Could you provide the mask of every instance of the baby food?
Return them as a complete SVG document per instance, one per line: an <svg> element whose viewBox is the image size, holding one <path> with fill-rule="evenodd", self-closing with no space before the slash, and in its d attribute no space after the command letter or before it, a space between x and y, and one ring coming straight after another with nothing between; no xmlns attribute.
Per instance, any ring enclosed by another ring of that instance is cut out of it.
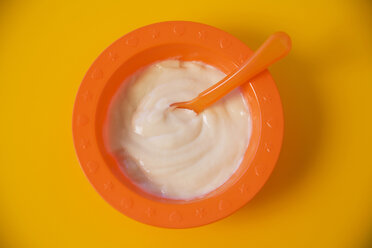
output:
<svg viewBox="0 0 372 248"><path fill-rule="evenodd" d="M237 89L198 115L191 110L170 108L169 105L175 102L186 101L195 97L201 92L223 78L225 74L219 70L202 62L192 61L166 60L151 65L137 72L124 82L114 97L109 108L106 129L108 139L106 144L111 154L115 157L124 173L136 184L147 192L167 198L187 200L200 197L216 189L227 181L238 168L246 150L251 136L251 117L249 108L241 92Z"/></svg>

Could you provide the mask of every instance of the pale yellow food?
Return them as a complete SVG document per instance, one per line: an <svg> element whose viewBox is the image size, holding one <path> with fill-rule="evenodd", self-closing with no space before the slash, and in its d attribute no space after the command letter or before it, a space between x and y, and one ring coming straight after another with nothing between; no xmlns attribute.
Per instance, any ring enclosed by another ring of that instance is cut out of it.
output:
<svg viewBox="0 0 372 248"><path fill-rule="evenodd" d="M152 65L135 74L122 87L116 95L109 109L109 120L108 124L109 140L108 146L110 150L118 159L125 173L138 185L146 191L168 198L179 199L190 199L200 197L214 190L226 182L239 166L248 145L251 133L251 118L249 109L240 91L236 90L198 115L189 110L179 109L169 109L169 105L174 102L190 100L196 96L202 91L222 79L226 75L215 68L199 62L183 62L176 60L166 60Z"/></svg>

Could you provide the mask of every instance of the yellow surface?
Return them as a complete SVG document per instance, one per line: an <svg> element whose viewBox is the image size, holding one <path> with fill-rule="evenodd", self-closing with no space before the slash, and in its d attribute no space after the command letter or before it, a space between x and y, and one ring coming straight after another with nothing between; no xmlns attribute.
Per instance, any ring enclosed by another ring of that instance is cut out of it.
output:
<svg viewBox="0 0 372 248"><path fill-rule="evenodd" d="M275 1L227 1L223 4L213 1L188 0L178 4L173 1L118 1L114 3L107 1L18 1L2 0L0 4L0 138L0 247L256 247L372 247L372 165L371 161L372 35L372 1L367 1ZM268 35L277 30L287 31L293 39L293 50L289 57L272 67L271 71L278 85L283 101L286 120L286 134L280 161L268 183L252 202L230 217L205 227L185 230L167 230L138 223L120 214L99 197L83 175L75 155L71 136L71 118L74 98L86 70L101 51L115 40L129 31L144 25L165 20L193 20L216 26L235 35L254 49Z"/></svg>

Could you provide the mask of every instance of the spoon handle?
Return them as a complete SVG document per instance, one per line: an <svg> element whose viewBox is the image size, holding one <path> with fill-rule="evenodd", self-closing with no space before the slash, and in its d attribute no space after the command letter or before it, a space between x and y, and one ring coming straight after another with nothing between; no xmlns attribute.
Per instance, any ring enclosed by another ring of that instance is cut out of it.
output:
<svg viewBox="0 0 372 248"><path fill-rule="evenodd" d="M235 88L243 84L264 70L269 66L282 58L288 54L291 48L291 41L288 35L283 32L277 32L270 36L248 60L237 70L230 74L214 85L202 92L194 99L189 102L196 113L199 113L226 95Z"/></svg>

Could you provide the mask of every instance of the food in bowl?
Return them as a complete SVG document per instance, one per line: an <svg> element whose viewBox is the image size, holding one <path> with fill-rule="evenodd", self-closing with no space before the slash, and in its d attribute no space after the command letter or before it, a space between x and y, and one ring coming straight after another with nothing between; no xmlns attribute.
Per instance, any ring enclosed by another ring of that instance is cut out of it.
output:
<svg viewBox="0 0 372 248"><path fill-rule="evenodd" d="M183 61L171 59L155 63L137 72L124 82L114 97L109 109L106 130L108 138L107 146L120 165L124 173L145 191L166 198L187 200L201 197L215 190L229 179L238 168L243 158L248 145L251 133L251 118L249 108L242 93L237 89L198 115L193 111L185 109L173 109L168 106L174 102L190 100L195 97L202 91L224 78L225 74L219 70L202 62L194 61Z"/></svg>
<svg viewBox="0 0 372 248"><path fill-rule="evenodd" d="M263 72L239 88L248 105L251 119L251 133L248 146L239 167L225 183L208 194L192 199L187 200L166 198L146 191L123 172L123 166L112 154L104 131L112 104L112 100L120 89L139 70L157 62L176 58L182 61L199 61L217 68L225 74L230 74L253 53L249 47L235 37L217 28L200 23L181 21L168 21L170 22L155 23L135 30L123 36L104 50L92 64L82 82L76 97L73 113L72 126L74 145L82 170L94 188L113 208L132 219L151 225L170 228L186 228L204 225L223 219L242 207L253 198L266 182L275 166L280 151L283 135L283 112L279 94L274 81L268 71Z"/></svg>

